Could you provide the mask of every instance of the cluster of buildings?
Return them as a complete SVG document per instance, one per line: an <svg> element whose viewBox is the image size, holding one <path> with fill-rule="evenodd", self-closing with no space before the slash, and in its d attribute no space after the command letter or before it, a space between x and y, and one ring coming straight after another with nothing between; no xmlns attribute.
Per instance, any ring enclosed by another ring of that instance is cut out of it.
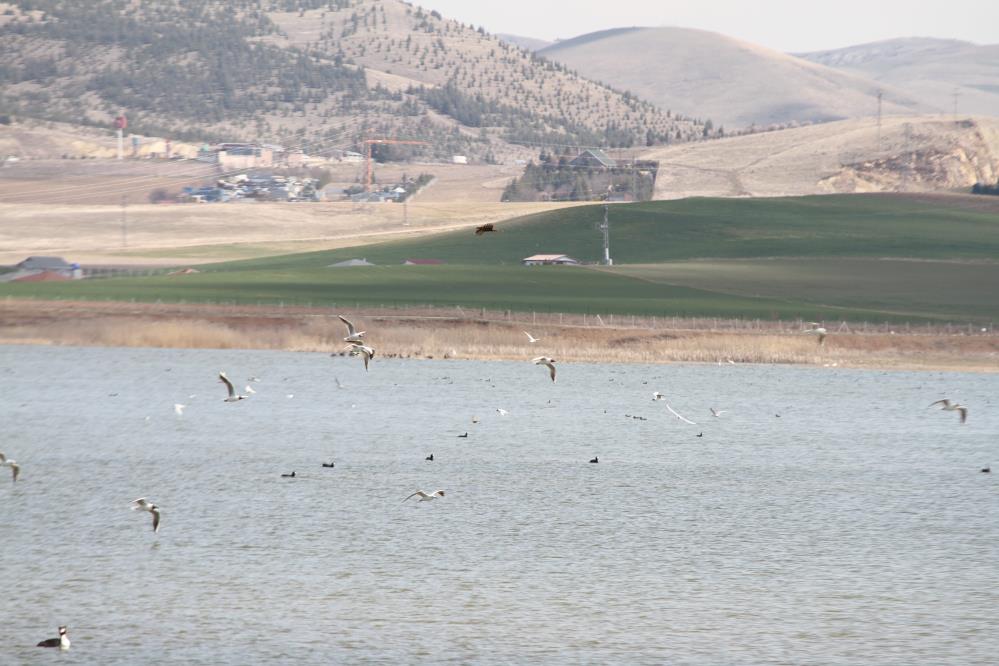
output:
<svg viewBox="0 0 999 666"><path fill-rule="evenodd" d="M267 172L250 172L219 179L214 186L186 187L182 189L181 199L185 201L204 203L225 202L238 200L285 201L319 201L323 199L323 194L316 179L277 175Z"/></svg>
<svg viewBox="0 0 999 666"><path fill-rule="evenodd" d="M408 190L401 184L383 186L379 189L369 192L352 192L352 188L343 190L344 196L351 201L355 203L379 203L398 202L406 198Z"/></svg>
<svg viewBox="0 0 999 666"><path fill-rule="evenodd" d="M214 145L204 145L199 148L196 160L217 165L223 171L232 171L246 169L282 167L298 168L305 165L309 157L300 149L287 149L280 145L249 143L222 143Z"/></svg>
<svg viewBox="0 0 999 666"><path fill-rule="evenodd" d="M83 272L79 264L67 262L63 257L50 256L31 256L11 267L8 271L0 274L0 282L37 282L60 281L79 279L83 278Z"/></svg>

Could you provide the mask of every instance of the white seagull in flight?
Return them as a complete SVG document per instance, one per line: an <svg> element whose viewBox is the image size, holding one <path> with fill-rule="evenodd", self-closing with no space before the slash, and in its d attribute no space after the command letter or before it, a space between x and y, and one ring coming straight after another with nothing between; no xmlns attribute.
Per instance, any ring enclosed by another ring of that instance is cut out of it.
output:
<svg viewBox="0 0 999 666"><path fill-rule="evenodd" d="M224 371L220 371L219 376L220 381L226 385L228 393L228 397L224 399L224 402L235 402L246 399L247 396L236 394L234 387L232 383L227 376Z"/></svg>
<svg viewBox="0 0 999 666"><path fill-rule="evenodd" d="M369 346L362 344L363 343L352 342L349 347L351 350L349 353L350 356L355 356L362 355L364 362L365 370L368 371L369 362L375 355L375 350Z"/></svg>
<svg viewBox="0 0 999 666"><path fill-rule="evenodd" d="M689 420L684 417L675 411L669 404L670 403L665 403L668 410L676 417L680 420L686 423L693 425L697 425L696 423Z"/></svg>
<svg viewBox="0 0 999 666"><path fill-rule="evenodd" d="M533 363L536 365L543 365L549 368L549 373L553 384L556 380L556 376L555 359L543 356L533 358Z"/></svg>
<svg viewBox="0 0 999 666"><path fill-rule="evenodd" d="M19 476L20 467L15 460L8 460L4 454L0 451L0 468L5 466L11 468L12 474L12 482L16 482Z"/></svg>
<svg viewBox="0 0 999 666"><path fill-rule="evenodd" d="M827 335L827 330L817 322L809 322L809 328L804 330L803 333L810 334L814 334L818 336L818 343L820 346L824 344L824 341Z"/></svg>
<svg viewBox="0 0 999 666"><path fill-rule="evenodd" d="M966 422L968 411L967 407L956 403L952 403L949 399L943 399L931 403L930 407L941 405L941 409L945 411L958 411L960 414L960 421L962 424Z"/></svg>
<svg viewBox="0 0 999 666"><path fill-rule="evenodd" d="M435 500L440 497L444 497L445 493L442 489L429 494L421 490L418 490L402 501L405 502L409 499L416 496L420 497L419 502Z"/></svg>
<svg viewBox="0 0 999 666"><path fill-rule="evenodd" d="M175 403L174 406L174 410L176 415L179 416L183 416L183 412L186 407L187 406L179 403Z"/></svg>
<svg viewBox="0 0 999 666"><path fill-rule="evenodd" d="M533 337L529 332L525 331L523 331L526 336L528 337L529 343L533 344L539 341L541 340L538 338Z"/></svg>
<svg viewBox="0 0 999 666"><path fill-rule="evenodd" d="M148 502L146 498L138 498L132 501L132 510L139 510L151 513L153 520L152 525L154 533L158 532L160 521L160 509L155 504Z"/></svg>
<svg viewBox="0 0 999 666"><path fill-rule="evenodd" d="M715 408L711 407L710 406L710 411L713 417L720 417L722 413L723 414L728 410L716 410Z"/></svg>
<svg viewBox="0 0 999 666"><path fill-rule="evenodd" d="M338 315L339 319L346 325L348 334L348 335L342 339L347 342L358 343L363 343L362 339L366 332L367 331L357 331L354 325L348 320L341 315Z"/></svg>

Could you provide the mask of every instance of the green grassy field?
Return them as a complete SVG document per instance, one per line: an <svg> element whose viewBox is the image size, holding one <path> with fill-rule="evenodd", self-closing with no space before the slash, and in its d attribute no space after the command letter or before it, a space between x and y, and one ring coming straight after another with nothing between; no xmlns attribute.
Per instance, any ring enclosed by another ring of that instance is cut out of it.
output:
<svg viewBox="0 0 999 666"><path fill-rule="evenodd" d="M999 300L995 285L999 285L999 263L983 262L968 263L921 260L830 258L790 259L764 259L691 261L617 267L616 273L657 283L692 287L712 292L853 308L912 316L961 318L973 314L978 318L999 319Z"/></svg>
<svg viewBox="0 0 999 666"><path fill-rule="evenodd" d="M520 258L538 252L565 253L590 262L599 256L601 236L595 226L602 218L603 206L582 207L522 218L497 225L501 232L477 237L468 230L356 248L258 258L200 267L202 273L184 276L107 279L62 283L0 283L0 296L51 298L307 304L346 307L361 305L455 305L526 311L575 312L765 318L985 321L999 316L999 300L992 286L999 283L999 204L968 197L905 197L861 195L762 200L692 200L612 206L613 269L519 266ZM380 266L330 269L329 263L362 256ZM441 266L400 266L405 258L434 258L448 262ZM885 260L881 257L921 259L917 261Z"/></svg>
<svg viewBox="0 0 999 666"><path fill-rule="evenodd" d="M611 250L616 264L645 264L700 258L819 257L877 257L996 260L999 256L999 202L983 201L992 197L905 197L894 195L838 195L769 199L695 199L610 206ZM537 253L567 254L585 262L596 262L602 257L602 236L596 226L603 220L603 207L598 204L532 215L497 224L498 232L477 237L467 230L359 247L227 263L225 269L322 267L345 259L363 257L376 264L398 264L408 258L435 258L449 263L518 265L522 258Z"/></svg>
<svg viewBox="0 0 999 666"><path fill-rule="evenodd" d="M187 302L279 303L301 305L351 307L358 305L422 305L480 307L521 311L606 313L736 317L778 316L793 317L802 311L801 305L782 301L718 294L688 287L667 285L583 268L542 267L527 269L519 267L417 266L395 266L340 269L326 269L229 271L182 276L3 285L2 295L47 299L121 300ZM829 307L809 310L811 312L833 311Z"/></svg>

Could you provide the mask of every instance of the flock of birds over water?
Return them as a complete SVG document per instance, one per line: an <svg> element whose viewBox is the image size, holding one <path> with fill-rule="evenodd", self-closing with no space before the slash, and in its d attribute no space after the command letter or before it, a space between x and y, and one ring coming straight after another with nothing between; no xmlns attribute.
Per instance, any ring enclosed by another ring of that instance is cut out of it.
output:
<svg viewBox="0 0 999 666"><path fill-rule="evenodd" d="M375 349L363 340L367 332L358 330L352 322L341 315L337 315L347 328L347 334L343 339L351 357L361 356L366 372L376 355ZM130 505L131 510L150 513L153 534L158 533L161 525L161 509L144 496L131 501ZM219 382L225 385L227 394L222 401L226 403L235 403L247 399L256 392L250 384L245 385L244 394L239 393L225 371L219 371ZM69 649L70 643L67 626L59 626L58 630L59 636L38 642L37 647ZM969 411L967 406L945 399L932 402L928 407L938 407L944 411L958 412L961 424L966 423ZM419 502L431 501L445 497L445 491L440 489L430 492L419 489L403 499L404 503L414 498ZM22 467L17 462L0 451L0 467L10 468L12 484L18 481ZM556 360L548 356L539 356L532 359L533 364L548 368L550 379L554 384L557 380ZM661 401L672 415L682 422L693 425L698 424L678 413L667 401L664 394L657 391L652 394L652 401ZM818 344L824 344L828 331L817 322L810 322L803 333L816 335ZM538 344L541 340L527 331L523 331L531 345ZM476 229L477 236L493 230L491 223ZM713 418L720 418L726 411L710 407L710 413ZM184 404L174 404L176 416L183 416ZM296 478L296 471L280 474L284 478ZM323 468L335 468L335 462L322 463ZM498 408L497 412L501 417L507 414L506 410ZM979 470L983 473L991 473L991 467L985 467ZM599 458L595 455L588 463L599 463ZM431 453L424 460L432 462L435 456ZM478 423L478 417L472 417L472 423ZM457 437L469 437L467 431ZM259 381L258 377L251 377L249 381ZM639 416L630 416L636 419L646 420ZM336 379L337 386L343 388L342 384ZM699 433L696 437L702 437L704 433Z"/></svg>

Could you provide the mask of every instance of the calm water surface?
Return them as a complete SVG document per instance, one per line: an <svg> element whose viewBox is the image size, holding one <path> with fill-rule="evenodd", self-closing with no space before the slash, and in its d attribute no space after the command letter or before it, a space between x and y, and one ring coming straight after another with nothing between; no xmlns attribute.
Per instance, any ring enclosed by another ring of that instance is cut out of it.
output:
<svg viewBox="0 0 999 666"><path fill-rule="evenodd" d="M0 570L2 574L0 663L123 664L376 663L995 664L999 656L999 473L980 474L979 467L999 464L999 375L753 366L563 365L556 386L531 363L375 359L368 374L359 360L315 354L238 351L0 347L2 450L23 466L17 485L0 469ZM215 374L223 368L241 388L252 375L261 378L250 400L225 405ZM128 511L129 501L143 495L164 507L161 532L153 535L148 514ZM31 647L68 624L74 647L64 655ZM972 406L968 422L925 406L944 396ZM699 425L681 424L650 398L654 389L670 395L670 405ZM414 489L446 489L446 498L423 504L401 502ZM183 418L175 417L173 403L189 404ZM713 419L708 407L728 410Z"/></svg>

